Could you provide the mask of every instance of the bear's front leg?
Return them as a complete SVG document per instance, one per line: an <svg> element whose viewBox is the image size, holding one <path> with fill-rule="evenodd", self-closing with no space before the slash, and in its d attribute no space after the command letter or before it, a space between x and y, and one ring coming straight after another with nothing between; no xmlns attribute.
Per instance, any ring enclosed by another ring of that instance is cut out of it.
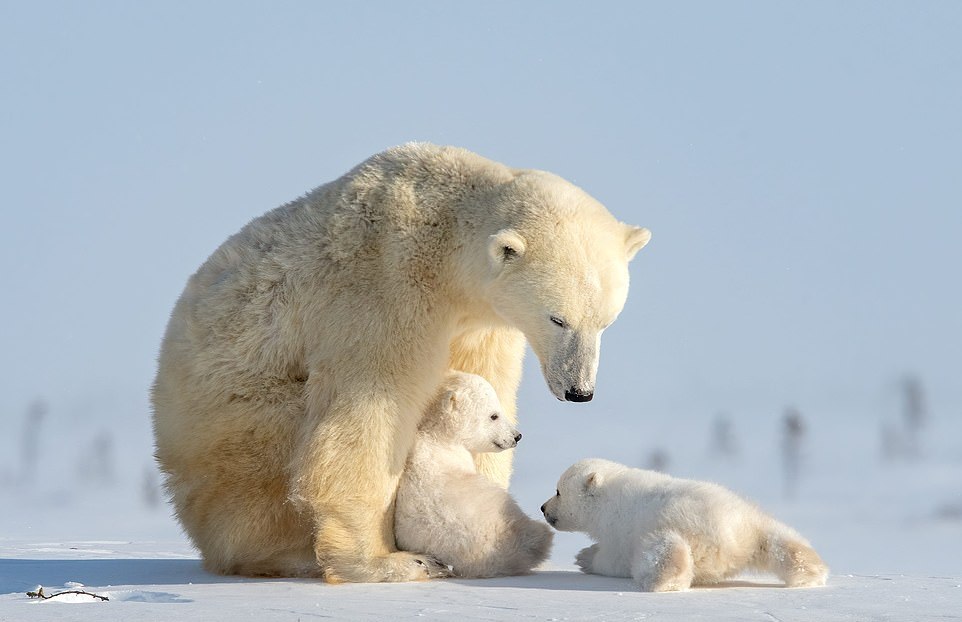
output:
<svg viewBox="0 0 962 622"><path fill-rule="evenodd" d="M582 572L591 574L595 573L593 569L593 561L599 549L599 545L597 543L581 550L576 556L576 564L581 568Z"/></svg>
<svg viewBox="0 0 962 622"><path fill-rule="evenodd" d="M690 546L676 531L670 530L663 532L657 532L647 535L638 543L631 569L632 576L643 591L658 592L688 590L692 584L694 573L694 565Z"/></svg>
<svg viewBox="0 0 962 622"><path fill-rule="evenodd" d="M450 575L447 568L428 556L397 551L393 531L394 500L400 475L416 433L416 418L403 417L399 405L388 397L356 392L322 406L309 397L308 413L315 425L304 430L292 470L295 477L292 497L307 507L313 521L315 554L327 582L386 582L419 580Z"/></svg>
<svg viewBox="0 0 962 622"><path fill-rule="evenodd" d="M330 583L353 582L397 582L416 581L453 576L448 567L429 555L398 551L392 544L388 546L377 546L378 535L366 534L368 527L357 515L348 516L329 503L319 510L326 515L319 520L314 543L316 556L325 580Z"/></svg>
<svg viewBox="0 0 962 622"><path fill-rule="evenodd" d="M516 399L522 373L522 363L526 342L522 332L512 328L490 328L466 332L455 339L450 346L449 368L482 376L493 386L507 418L512 424L516 423ZM506 490L509 486L514 450L498 452L481 453L474 455L477 471Z"/></svg>
<svg viewBox="0 0 962 622"><path fill-rule="evenodd" d="M576 557L576 562L584 572L603 576L622 577L630 577L629 562L629 554L627 549L620 541L613 544L609 541L603 541L581 550Z"/></svg>

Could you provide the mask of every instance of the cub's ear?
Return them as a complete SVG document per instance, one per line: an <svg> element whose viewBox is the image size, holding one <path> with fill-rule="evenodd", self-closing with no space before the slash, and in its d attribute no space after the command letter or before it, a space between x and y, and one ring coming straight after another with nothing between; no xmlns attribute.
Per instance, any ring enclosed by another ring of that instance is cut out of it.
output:
<svg viewBox="0 0 962 622"><path fill-rule="evenodd" d="M448 390L442 397L442 406L443 412L448 413L453 412L457 404L457 394L455 390Z"/></svg>
<svg viewBox="0 0 962 622"><path fill-rule="evenodd" d="M516 260L525 254L526 244L522 236L516 231L512 229L503 229L489 237L489 244L488 248L491 261L495 268L500 268L512 261Z"/></svg>
<svg viewBox="0 0 962 622"><path fill-rule="evenodd" d="M589 496L593 496L597 491L603 480L602 475L596 472L592 472L587 477L584 485L585 491Z"/></svg>
<svg viewBox="0 0 962 622"><path fill-rule="evenodd" d="M635 255L639 251L650 241L651 233L647 228L641 227L629 227L626 237L626 249L627 259L630 261Z"/></svg>

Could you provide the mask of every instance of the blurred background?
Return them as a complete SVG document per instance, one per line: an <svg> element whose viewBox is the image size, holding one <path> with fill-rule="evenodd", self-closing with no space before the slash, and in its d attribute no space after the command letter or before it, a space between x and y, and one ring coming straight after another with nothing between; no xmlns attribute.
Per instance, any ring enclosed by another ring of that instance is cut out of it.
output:
<svg viewBox="0 0 962 622"><path fill-rule="evenodd" d="M530 352L519 402L522 432L512 490L533 516L569 463L590 455L721 483L755 500L810 538L836 572L962 573L962 287L962 4L954 2L482 2L30 2L0 1L0 204L2 208L0 358L0 539L181 540L163 499L153 461L148 392L166 319L187 278L221 242L252 218L334 178L375 152L412 139L458 145L515 167L548 169L580 185L626 222L651 228L654 238L632 263L632 288L623 314L605 334L596 398L590 404L562 404L551 397ZM584 538L560 533L552 563L569 566Z"/></svg>

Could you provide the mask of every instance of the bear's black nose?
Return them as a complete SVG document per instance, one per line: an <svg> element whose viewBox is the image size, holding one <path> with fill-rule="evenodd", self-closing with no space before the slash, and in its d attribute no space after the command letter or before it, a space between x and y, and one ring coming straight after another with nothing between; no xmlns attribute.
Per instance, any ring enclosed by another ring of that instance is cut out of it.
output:
<svg viewBox="0 0 962 622"><path fill-rule="evenodd" d="M542 507L541 505L540 509L543 514L545 512L545 508L546 504L542 504Z"/></svg>
<svg viewBox="0 0 962 622"><path fill-rule="evenodd" d="M573 387L565 392L565 400L573 402L589 402L593 397L593 391L584 392L574 387Z"/></svg>
<svg viewBox="0 0 962 622"><path fill-rule="evenodd" d="M522 435L521 433L517 433L514 439L516 443L520 441L522 439Z"/></svg>

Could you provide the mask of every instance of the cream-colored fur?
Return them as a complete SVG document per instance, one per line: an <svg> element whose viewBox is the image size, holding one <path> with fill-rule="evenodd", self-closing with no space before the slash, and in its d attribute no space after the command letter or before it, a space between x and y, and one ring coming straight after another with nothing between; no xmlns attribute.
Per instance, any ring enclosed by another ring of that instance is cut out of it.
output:
<svg viewBox="0 0 962 622"><path fill-rule="evenodd" d="M512 422L526 336L539 356L549 388L559 399L584 400L593 391L598 335L621 311L628 289L628 261L649 238L647 230L622 224L583 191L550 173L513 169L457 148L412 143L371 157L346 175L252 221L217 250L190 279L174 309L162 345L152 394L156 454L178 517L212 572L262 575L322 575L331 581L399 581L423 578L434 570L424 558L395 550L392 515L395 491L422 414L447 369L481 374L491 382ZM511 473L511 452L479 455L479 470L506 488Z"/></svg>
<svg viewBox="0 0 962 622"><path fill-rule="evenodd" d="M824 585L829 570L807 541L796 532L723 487L711 483L675 478L657 472L629 468L606 460L590 459L577 462L560 477L557 493L542 506L546 519L558 530L586 532L596 543L582 550L575 560L584 572L619 577L632 577L644 591L669 591L686 590L692 585L716 583L732 577L744 570L755 570L773 573L791 587Z"/></svg>
<svg viewBox="0 0 962 622"><path fill-rule="evenodd" d="M455 576L474 578L524 574L545 560L549 554L553 534L548 526L527 516L508 492L478 472L473 457L479 453L501 452L515 447L521 436L504 414L495 391L485 379L473 374L452 371L443 383L420 425L418 436L399 484L395 513L395 536L399 549L430 555L452 569Z"/></svg>

